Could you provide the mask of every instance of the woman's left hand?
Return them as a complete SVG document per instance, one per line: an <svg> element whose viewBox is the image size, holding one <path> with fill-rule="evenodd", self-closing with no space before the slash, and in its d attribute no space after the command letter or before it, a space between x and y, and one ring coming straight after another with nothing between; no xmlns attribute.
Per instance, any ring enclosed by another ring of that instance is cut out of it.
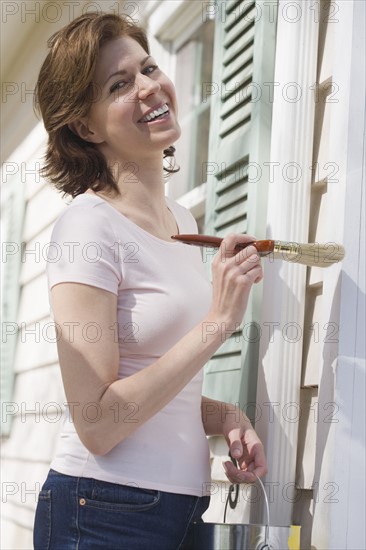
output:
<svg viewBox="0 0 366 550"><path fill-rule="evenodd" d="M232 426L225 430L224 434L229 447L230 455L238 462L238 467L234 466L233 462L229 461L223 462L225 472L230 482L235 484L246 483L252 483L256 481L256 475L260 478L264 476L267 472L267 463L263 446L254 429L249 422L242 420L239 426L234 427Z"/></svg>

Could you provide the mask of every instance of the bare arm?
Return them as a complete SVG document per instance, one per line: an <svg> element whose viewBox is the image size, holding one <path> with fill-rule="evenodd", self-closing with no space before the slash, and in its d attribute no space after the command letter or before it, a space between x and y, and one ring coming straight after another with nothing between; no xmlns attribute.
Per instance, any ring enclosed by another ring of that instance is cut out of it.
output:
<svg viewBox="0 0 366 550"><path fill-rule="evenodd" d="M242 235L231 235L225 239L213 263L213 303L208 315L165 354L150 366L127 378L118 379L119 356L118 343L111 328L117 320L117 297L112 293L87 285L75 283L61 283L54 286L51 292L52 305L56 322L62 329L58 344L59 358L67 400L71 404L74 423L81 440L88 449L95 454L105 454L173 399L198 372L242 320L251 286L262 278L261 266L254 247L250 247L235 256L233 252L235 243L239 241L245 242L254 238ZM216 323L219 329L208 337L202 338L206 323ZM86 338L85 328L90 323L95 323L99 333L94 342L90 332ZM97 421L92 421L85 411L92 402L98 416ZM125 421L130 412L129 403L135 406L137 423ZM69 331L64 330L72 322L74 329L71 339Z"/></svg>
<svg viewBox="0 0 366 550"><path fill-rule="evenodd" d="M223 465L228 479L233 483L254 482L256 479L254 473L259 477L265 476L267 469L267 464L263 446L247 416L242 412L238 405L217 401L203 396L201 404L202 420L206 435L223 435L228 443L230 455L238 461L239 468L235 468L234 464L230 461L226 461Z"/></svg>

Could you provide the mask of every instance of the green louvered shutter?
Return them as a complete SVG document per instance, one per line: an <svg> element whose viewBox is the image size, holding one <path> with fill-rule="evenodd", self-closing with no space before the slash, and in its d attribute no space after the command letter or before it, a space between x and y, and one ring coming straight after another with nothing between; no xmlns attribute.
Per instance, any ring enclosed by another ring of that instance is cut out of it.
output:
<svg viewBox="0 0 366 550"><path fill-rule="evenodd" d="M258 238L265 238L265 221L267 201L268 165L264 165L270 158L271 86L273 82L276 22L273 18L273 14L263 2L233 0L219 3L218 15L216 19L213 82L219 85L220 91L212 96L211 114L210 145L207 182L208 188L205 227L206 234L224 236L232 232L253 234ZM205 371L204 394L225 401L238 402L246 409L249 416L253 418L254 408L247 405L255 403L260 327L258 323L261 301L261 287L254 287L243 324L243 329L232 335L207 365Z"/></svg>
<svg viewBox="0 0 366 550"><path fill-rule="evenodd" d="M0 384L1 400L1 436L6 436L10 433L11 419L17 405L12 403L14 372L14 362L18 332L17 318L20 288L19 283L19 278L21 263L21 243L24 209L24 186L21 181L15 181L15 177L4 185L2 196L1 214L2 268L1 286L2 302L2 328Z"/></svg>

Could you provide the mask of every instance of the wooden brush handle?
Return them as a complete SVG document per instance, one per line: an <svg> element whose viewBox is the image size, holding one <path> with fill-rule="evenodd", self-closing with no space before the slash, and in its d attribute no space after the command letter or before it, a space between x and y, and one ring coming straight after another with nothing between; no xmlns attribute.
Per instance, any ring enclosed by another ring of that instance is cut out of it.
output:
<svg viewBox="0 0 366 550"><path fill-rule="evenodd" d="M218 248L220 247L223 240L223 238L212 236L189 234L181 234L172 236L173 239L178 240L187 244L209 247ZM260 256L261 255L266 255L270 253L274 250L275 240L261 240L259 241L253 241L245 243L239 243L234 247L238 251L246 248L251 245L255 246Z"/></svg>
<svg viewBox="0 0 366 550"><path fill-rule="evenodd" d="M334 243L304 243L304 244L274 240L259 240L245 243L238 243L234 248L239 251L252 245L256 248L260 256L267 256L271 254L273 258L314 267L327 267L342 260L345 254L344 246ZM219 248L224 238L219 237L194 234L180 234L171 237L174 239L192 245Z"/></svg>

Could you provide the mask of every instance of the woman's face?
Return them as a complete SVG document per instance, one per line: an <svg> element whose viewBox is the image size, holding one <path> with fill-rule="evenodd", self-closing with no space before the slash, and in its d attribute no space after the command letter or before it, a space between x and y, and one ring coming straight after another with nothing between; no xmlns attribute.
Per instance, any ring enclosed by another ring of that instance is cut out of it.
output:
<svg viewBox="0 0 366 550"><path fill-rule="evenodd" d="M110 42L101 48L97 64L94 85L96 96L86 120L88 135L83 138L98 144L100 149L109 161L136 160L162 154L163 150L173 144L180 137L180 129L177 119L177 106L175 90L173 84L159 68L156 63L134 39L124 36Z"/></svg>

